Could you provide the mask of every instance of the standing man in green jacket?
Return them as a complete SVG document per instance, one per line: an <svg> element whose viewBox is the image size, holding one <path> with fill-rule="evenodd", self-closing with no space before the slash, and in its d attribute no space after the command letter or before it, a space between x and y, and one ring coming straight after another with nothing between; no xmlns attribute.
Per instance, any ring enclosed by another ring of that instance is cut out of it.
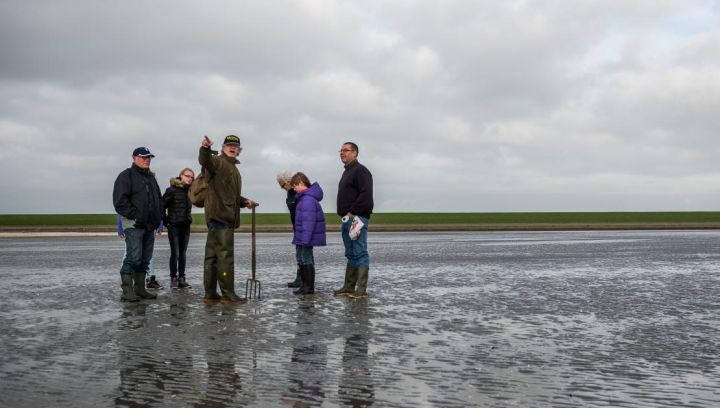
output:
<svg viewBox="0 0 720 408"><path fill-rule="evenodd" d="M242 183L241 175L236 166L239 162L236 158L242 150L239 137L232 135L227 135L224 140L221 153L218 157L212 154L211 147L213 143L206 135L199 151L199 162L203 169L203 173L208 179L208 188L204 206L205 217L208 228L208 233L205 250L204 269L204 287L205 291L204 302L208 304L218 302L236 304L246 303L247 299L238 297L234 290L234 232L240 225L240 212L241 207L252 208L257 205L254 201L245 198L241 195ZM216 292L218 282L221 293Z"/></svg>

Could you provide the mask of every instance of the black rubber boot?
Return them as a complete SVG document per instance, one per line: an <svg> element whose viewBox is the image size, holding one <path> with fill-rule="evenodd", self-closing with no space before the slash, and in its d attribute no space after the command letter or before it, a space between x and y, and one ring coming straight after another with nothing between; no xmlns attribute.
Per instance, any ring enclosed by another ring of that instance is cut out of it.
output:
<svg viewBox="0 0 720 408"><path fill-rule="evenodd" d="M135 273L133 275L134 286L134 291L136 295L143 299L156 299L157 295L153 293L148 292L145 287L145 272Z"/></svg>
<svg viewBox="0 0 720 408"><path fill-rule="evenodd" d="M121 274L121 286L123 293L121 297L121 301L126 302L137 302L141 299L137 296L136 296L133 290L133 280L132 275L126 274Z"/></svg>
<svg viewBox="0 0 720 408"><path fill-rule="evenodd" d="M369 268L367 267L361 267L357 268L357 282L357 286L354 292L348 296L353 299L358 300L363 300L368 298L367 291L366 293L368 280Z"/></svg>
<svg viewBox="0 0 720 408"><path fill-rule="evenodd" d="M334 296L347 296L354 293L357 280L357 268L348 266L347 265L345 275L344 284L342 288L333 292Z"/></svg>
<svg viewBox="0 0 720 408"><path fill-rule="evenodd" d="M309 293L306 294L314 294L315 284L315 269L314 265L309 265L308 268L308 272L309 274L308 279Z"/></svg>
<svg viewBox="0 0 720 408"><path fill-rule="evenodd" d="M300 289L294 293L298 295L303 295L314 294L314 265L302 265L302 285Z"/></svg>
<svg viewBox="0 0 720 408"><path fill-rule="evenodd" d="M307 267L310 265L301 265L299 266L301 277L301 284L297 290L293 291L294 294L298 295L302 295L306 289L306 287L308 283L308 279L307 274L308 276Z"/></svg>
<svg viewBox="0 0 720 408"><path fill-rule="evenodd" d="M302 277L301 268L298 264L296 275L296 277L294 281L287 284L288 288L298 288L300 287L302 282Z"/></svg>

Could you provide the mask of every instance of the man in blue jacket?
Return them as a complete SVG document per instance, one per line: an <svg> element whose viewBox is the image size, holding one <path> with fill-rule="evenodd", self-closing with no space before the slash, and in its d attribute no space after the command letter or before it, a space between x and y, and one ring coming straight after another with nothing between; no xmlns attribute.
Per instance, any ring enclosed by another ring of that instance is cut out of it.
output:
<svg viewBox="0 0 720 408"><path fill-rule="evenodd" d="M347 261L344 284L341 289L334 291L334 296L347 296L356 300L363 300L369 298L366 291L367 287L370 260L367 248L367 230L374 205L373 196L373 182L372 175L366 167L358 162L359 147L353 142L345 142L340 149L340 157L345 169L339 182L337 200L337 214L342 217L342 235ZM354 224L363 225L358 231L350 231Z"/></svg>
<svg viewBox="0 0 720 408"><path fill-rule="evenodd" d="M138 147L132 153L132 166L121 172L114 183L113 200L115 210L122 218L122 224L125 236L126 250L126 256L120 271L123 294L121 301L136 302L142 299L154 299L158 296L145 290L145 274L152 256L154 247L154 233L161 221L161 192L154 175L150 170L150 163L154 156L147 147Z"/></svg>

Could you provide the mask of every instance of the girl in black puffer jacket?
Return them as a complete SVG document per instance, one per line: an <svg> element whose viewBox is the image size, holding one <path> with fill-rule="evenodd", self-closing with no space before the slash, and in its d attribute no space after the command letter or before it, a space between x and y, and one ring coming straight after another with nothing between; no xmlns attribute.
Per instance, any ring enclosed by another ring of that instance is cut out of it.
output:
<svg viewBox="0 0 720 408"><path fill-rule="evenodd" d="M171 288L185 288L190 286L186 281L185 273L186 253L189 241L192 218L191 214L192 204L188 196L188 190L194 179L194 173L192 169L184 168L178 177L170 179L170 186L166 190L162 198L163 204L163 220L167 229L171 252L170 261Z"/></svg>

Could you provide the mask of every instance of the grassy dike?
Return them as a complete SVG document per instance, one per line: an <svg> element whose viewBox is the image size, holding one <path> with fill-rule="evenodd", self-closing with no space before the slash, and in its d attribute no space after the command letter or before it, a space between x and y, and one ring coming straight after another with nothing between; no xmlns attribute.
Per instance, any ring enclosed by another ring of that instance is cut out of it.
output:
<svg viewBox="0 0 720 408"><path fill-rule="evenodd" d="M382 213L374 214L371 221L371 231L481 231L504 230L589 230L612 229L720 229L720 212L528 212L526 213ZM0 215L0 232L112 232L116 230L116 214L34 214L32 215ZM256 213L257 232L291 232L288 213ZM203 214L193 214L193 232L206 232ZM339 218L334 214L326 214L326 220L329 231L338 231L340 227ZM241 214L241 232L250 231L251 219L250 214L245 211Z"/></svg>

